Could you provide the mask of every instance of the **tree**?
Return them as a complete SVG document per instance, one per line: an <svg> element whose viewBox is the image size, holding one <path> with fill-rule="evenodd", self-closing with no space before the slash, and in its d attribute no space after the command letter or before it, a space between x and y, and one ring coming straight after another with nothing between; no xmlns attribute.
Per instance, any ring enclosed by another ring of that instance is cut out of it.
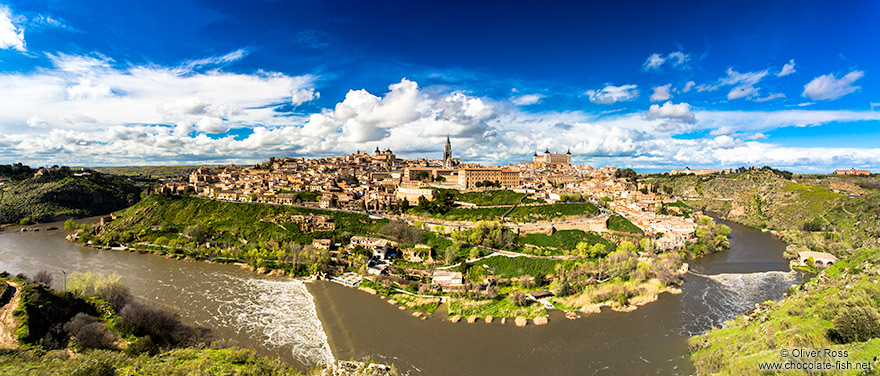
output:
<svg viewBox="0 0 880 376"><path fill-rule="evenodd" d="M517 290L507 296L510 302L516 306L523 306L527 304L527 302L526 295L521 291Z"/></svg>
<svg viewBox="0 0 880 376"><path fill-rule="evenodd" d="M863 342L875 338L880 337L880 315L875 308L868 306L856 306L854 307L846 307L840 310L837 315L832 321L834 327L829 330L829 337L837 343Z"/></svg>
<svg viewBox="0 0 880 376"><path fill-rule="evenodd" d="M47 286L51 285L51 283L53 279L51 273L45 270L41 270L34 274L34 275L31 280L35 283L41 283L46 285Z"/></svg>
<svg viewBox="0 0 880 376"><path fill-rule="evenodd" d="M76 225L73 219L67 219L64 224L64 229L67 230L72 230L76 228Z"/></svg>
<svg viewBox="0 0 880 376"><path fill-rule="evenodd" d="M422 181L428 180L430 178L431 174L427 171L422 170L424 171L419 171L419 173L417 175L417 180Z"/></svg>
<svg viewBox="0 0 880 376"><path fill-rule="evenodd" d="M19 222L19 224L23 226L30 225L32 222L30 218L22 218Z"/></svg>

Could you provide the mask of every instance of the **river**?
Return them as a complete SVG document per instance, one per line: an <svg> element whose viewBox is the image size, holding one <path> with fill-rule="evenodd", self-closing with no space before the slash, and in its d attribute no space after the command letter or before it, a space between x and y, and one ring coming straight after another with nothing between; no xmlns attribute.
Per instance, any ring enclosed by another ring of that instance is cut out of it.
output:
<svg viewBox="0 0 880 376"><path fill-rule="evenodd" d="M292 279L264 277L232 266L172 260L152 255L113 251L97 251L64 241L62 231L18 232L0 233L0 270L29 274L41 270L89 271L120 274L124 283L140 298L178 308L187 323L212 328L214 336L237 345L254 348L263 355L276 356L302 369L329 359L370 359L394 365L405 374L511 375L516 374L692 374L694 369L687 352L687 338L749 310L755 303L779 298L790 285L798 283L802 275L790 271L782 255L785 245L769 234L731 222L717 221L731 227L731 249L693 261L682 295L662 294L658 300L630 313L608 311L574 320L565 319L560 312L552 312L549 325L519 328L509 323L449 323L441 313L422 321L374 296L329 282L305 283ZM55 284L61 283L61 272L57 272Z"/></svg>

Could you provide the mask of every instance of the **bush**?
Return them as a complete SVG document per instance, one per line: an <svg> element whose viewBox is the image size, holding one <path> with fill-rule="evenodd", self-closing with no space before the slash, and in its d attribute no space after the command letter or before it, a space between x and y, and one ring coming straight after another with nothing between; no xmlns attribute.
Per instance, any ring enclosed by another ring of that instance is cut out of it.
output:
<svg viewBox="0 0 880 376"><path fill-rule="evenodd" d="M95 291L95 295L108 303L118 312L132 301L133 297L128 288L118 282L110 283L100 287Z"/></svg>
<svg viewBox="0 0 880 376"><path fill-rule="evenodd" d="M125 351L129 356L137 356L142 354L146 354L151 356L159 353L160 351L159 347L153 342L150 336L145 336L137 339L128 345Z"/></svg>
<svg viewBox="0 0 880 376"><path fill-rule="evenodd" d="M519 307L523 306L527 304L527 301L526 296L522 291L516 290L508 296L508 298L512 304Z"/></svg>
<svg viewBox="0 0 880 376"><path fill-rule="evenodd" d="M62 328L75 338L78 345L84 349L111 349L116 338L114 334L108 330L107 326L97 318L83 313L79 313L67 323Z"/></svg>
<svg viewBox="0 0 880 376"><path fill-rule="evenodd" d="M837 315L832 321L834 327L829 330L829 337L834 341L838 343L863 342L875 338L880 337L880 315L875 308L867 306L858 306L854 307L846 307L839 311Z"/></svg>
<svg viewBox="0 0 880 376"><path fill-rule="evenodd" d="M149 336L163 344L173 345L179 342L185 328L180 324L180 317L177 313L165 308L134 302L126 305L119 313L119 327L128 333L138 336Z"/></svg>
<svg viewBox="0 0 880 376"><path fill-rule="evenodd" d="M45 270L42 270L38 272L32 277L32 282L45 284L47 286L51 285L52 279L53 279L51 273Z"/></svg>
<svg viewBox="0 0 880 376"><path fill-rule="evenodd" d="M30 219L28 218L22 218L19 222L19 224L24 226L29 225L32 223Z"/></svg>

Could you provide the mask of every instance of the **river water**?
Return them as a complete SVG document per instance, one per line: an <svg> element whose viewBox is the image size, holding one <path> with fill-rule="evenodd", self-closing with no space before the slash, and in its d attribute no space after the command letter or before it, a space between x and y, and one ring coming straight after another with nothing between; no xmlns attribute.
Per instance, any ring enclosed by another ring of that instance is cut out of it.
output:
<svg viewBox="0 0 880 376"><path fill-rule="evenodd" d="M422 321L374 296L329 282L305 283L292 279L264 277L232 266L173 260L146 254L94 250L66 242L61 231L19 232L0 232L0 270L29 274L40 270L89 271L120 274L123 281L138 297L177 308L187 323L211 328L215 337L281 359L301 368L333 359L368 359L393 364L405 374L445 375L594 374L692 374L694 370L687 353L687 338L749 310L755 303L778 298L802 277L781 258L785 244L767 233L733 223L718 221L731 227L731 249L694 261L682 294L661 294L659 300L630 313L608 311L574 320L565 319L559 312L552 312L549 325L519 328L509 323L449 323L442 312ZM58 271L55 283L60 287L61 275Z"/></svg>

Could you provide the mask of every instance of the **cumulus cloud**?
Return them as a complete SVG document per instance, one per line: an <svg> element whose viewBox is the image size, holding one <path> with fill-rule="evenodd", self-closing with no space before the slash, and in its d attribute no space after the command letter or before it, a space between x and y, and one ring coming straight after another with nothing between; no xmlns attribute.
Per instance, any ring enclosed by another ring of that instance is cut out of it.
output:
<svg viewBox="0 0 880 376"><path fill-rule="evenodd" d="M24 29L12 23L14 18L11 11L6 7L0 4L0 49L14 49L22 52L26 51L24 36Z"/></svg>
<svg viewBox="0 0 880 376"><path fill-rule="evenodd" d="M672 85L670 84L656 87L653 88L653 93L650 97L650 102L660 102L665 101L671 98L670 90Z"/></svg>
<svg viewBox="0 0 880 376"><path fill-rule="evenodd" d="M511 98L511 102L516 105L520 106L524 106L536 104L540 102L545 96L541 94L523 94L525 95L516 96Z"/></svg>
<svg viewBox="0 0 880 376"><path fill-rule="evenodd" d="M784 94L780 93L771 93L765 97L757 98L753 99L757 102L764 102L779 98L783 98L787 97Z"/></svg>
<svg viewBox="0 0 880 376"><path fill-rule="evenodd" d="M320 92L316 92L314 88L303 88L291 91L291 104L295 107L301 105L302 103L309 102L316 99L320 98Z"/></svg>
<svg viewBox="0 0 880 376"><path fill-rule="evenodd" d="M710 132L710 135L716 136L721 135L731 135L735 134L735 132L733 128L729 126L724 126Z"/></svg>
<svg viewBox="0 0 880 376"><path fill-rule="evenodd" d="M188 128L213 132L232 127L271 126L290 123L290 115L275 111L278 107L291 102L297 103L317 96L312 87L314 76L288 76L280 73L260 72L253 74L230 73L215 69L204 73L182 67L164 67L153 65L117 65L114 60L101 55L83 56L59 54L48 56L53 66L28 73L9 72L0 74L0 103L4 103L5 110L0 115L0 132L11 132L35 117L47 127L63 129L102 128L132 124L175 124L180 132Z"/></svg>
<svg viewBox="0 0 880 376"><path fill-rule="evenodd" d="M676 51L671 53L670 53L664 57L663 54L655 53L650 55L643 64L643 70L647 71L654 70L660 70L664 64L669 63L672 67L682 69L688 69L689 67L688 63L690 60L691 56L681 51Z"/></svg>
<svg viewBox="0 0 880 376"><path fill-rule="evenodd" d="M757 96L759 89L754 86L756 84L768 74L767 70L752 72L740 73L728 67L727 73L727 77L720 79L720 85L736 85L728 94L727 99L731 100L745 97L750 98Z"/></svg>
<svg viewBox="0 0 880 376"><path fill-rule="evenodd" d="M587 90L584 94L588 96L591 102L599 104L612 104L617 102L634 100L638 97L639 93L637 89L637 85L627 85L617 86L607 85L603 88L598 90Z"/></svg>
<svg viewBox="0 0 880 376"><path fill-rule="evenodd" d="M763 140L768 138L768 136L762 133L756 133L746 138L749 140L757 141L758 140Z"/></svg>
<svg viewBox="0 0 880 376"><path fill-rule="evenodd" d="M651 105L645 117L649 120L663 119L683 123L692 124L696 122L695 114L691 110L689 104L683 102L678 104L674 104L670 101L665 103L661 106L656 104Z"/></svg>
<svg viewBox="0 0 880 376"><path fill-rule="evenodd" d="M643 69L648 70L654 69L658 69L664 64L666 60L661 54L655 53L648 57L646 61L643 65Z"/></svg>
<svg viewBox="0 0 880 376"><path fill-rule="evenodd" d="M854 92L861 88L857 86L853 86L853 83L865 75L863 71L853 71L838 80L835 74L827 74L815 78L805 86L802 96L814 100L833 100Z"/></svg>
<svg viewBox="0 0 880 376"><path fill-rule="evenodd" d="M682 92L686 93L690 91L696 85L694 81L691 81L687 82L682 90Z"/></svg>
<svg viewBox="0 0 880 376"><path fill-rule="evenodd" d="M782 77L796 72L795 67L794 59L791 59L789 63L785 64L779 73L777 73L777 76Z"/></svg>

